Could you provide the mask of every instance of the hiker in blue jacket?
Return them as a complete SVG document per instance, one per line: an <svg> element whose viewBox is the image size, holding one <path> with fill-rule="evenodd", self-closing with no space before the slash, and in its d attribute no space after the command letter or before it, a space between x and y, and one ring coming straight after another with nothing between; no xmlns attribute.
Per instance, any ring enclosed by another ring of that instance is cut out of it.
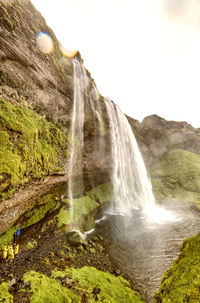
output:
<svg viewBox="0 0 200 303"><path fill-rule="evenodd" d="M14 243L17 243L19 241L20 233L20 228L18 228L16 232L14 234Z"/></svg>

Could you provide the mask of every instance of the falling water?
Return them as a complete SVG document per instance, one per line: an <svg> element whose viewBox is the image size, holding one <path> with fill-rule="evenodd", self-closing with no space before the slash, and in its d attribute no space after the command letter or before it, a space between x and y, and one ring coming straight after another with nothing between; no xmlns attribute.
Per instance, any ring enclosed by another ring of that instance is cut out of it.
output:
<svg viewBox="0 0 200 303"><path fill-rule="evenodd" d="M129 215L132 209L137 209L142 210L145 215L152 218L152 216L154 221L158 220L171 220L170 214L156 207L152 190L151 183L148 177L144 163L131 127L126 117L114 103L108 100L105 100L106 107L109 119L112 157L112 173L111 177L113 185L113 190L114 194L112 206L112 212ZM70 202L71 218L72 220L74 215L73 200L77 194L76 187L79 189L79 194L84 192L83 172L84 164L83 158L84 156L84 128L87 123L93 121L93 128L96 129L96 135L98 142L92 147L97 148L103 155L105 144L103 135L105 131L100 97L95 84L90 80L86 71L82 64L76 58L74 61L74 98L72 114L71 135L71 142L69 163L68 172L69 176L68 183L68 194Z"/></svg>
<svg viewBox="0 0 200 303"><path fill-rule="evenodd" d="M102 117L102 113L99 101L99 95L98 91L94 82L89 79L87 72L82 64L76 59L73 60L74 78L74 99L73 104L71 124L70 149L70 156L68 166L68 195L70 202L70 211L71 221L73 221L74 213L73 201L75 197L79 194L84 192L83 172L84 164L83 158L84 152L84 123L86 123L88 111L92 111L92 119L97 121L97 127L99 128L98 135L98 148L103 149L102 134L104 131L104 125ZM76 187L78 188L78 193L76 188Z"/></svg>
<svg viewBox="0 0 200 303"><path fill-rule="evenodd" d="M85 79L85 71L81 64L76 59L73 61L74 75L74 98L72 115L71 126L71 134L70 143L71 141L70 152L69 164L68 173L68 194L70 202L71 218L73 218L74 212L73 206L74 186L74 177L78 171L80 176L79 181L79 187L83 189L83 181L82 177L83 173L83 157L82 159L83 153L84 141L83 137L84 115L84 101Z"/></svg>
<svg viewBox="0 0 200 303"><path fill-rule="evenodd" d="M154 220L171 220L173 216L161 209L156 207L153 193L151 183L148 177L146 169L134 135L130 125L126 117L114 103L109 100L106 100L106 105L110 123L110 131L112 151L112 175L111 177L113 185L113 191L114 195L112 205L112 212L128 215L131 214L132 209L136 209L141 210L147 217L151 217Z"/></svg>

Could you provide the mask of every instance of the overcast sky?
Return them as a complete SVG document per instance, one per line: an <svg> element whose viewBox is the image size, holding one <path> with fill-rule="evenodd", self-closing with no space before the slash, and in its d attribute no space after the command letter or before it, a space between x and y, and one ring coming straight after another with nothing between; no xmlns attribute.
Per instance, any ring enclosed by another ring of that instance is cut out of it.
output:
<svg viewBox="0 0 200 303"><path fill-rule="evenodd" d="M85 67L89 70L97 85L99 91L102 95L110 97L126 114L141 121L146 115L157 114L168 120L187 121L196 127L200 127L200 15L200 0L70 0L32 0L33 3L46 19L48 25L52 28L60 42L68 49L79 50L84 60Z"/></svg>

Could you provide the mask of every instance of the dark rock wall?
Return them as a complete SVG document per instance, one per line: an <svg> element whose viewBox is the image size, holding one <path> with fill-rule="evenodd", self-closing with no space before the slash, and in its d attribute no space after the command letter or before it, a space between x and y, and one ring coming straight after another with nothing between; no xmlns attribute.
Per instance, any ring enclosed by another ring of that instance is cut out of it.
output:
<svg viewBox="0 0 200 303"><path fill-rule="evenodd" d="M182 122L168 121L156 115L152 115L145 118L141 124L136 120L129 117L128 118L141 150L145 162L148 167L157 162L164 154L173 149L182 149L193 153L200 154L200 129L196 129L186 122Z"/></svg>

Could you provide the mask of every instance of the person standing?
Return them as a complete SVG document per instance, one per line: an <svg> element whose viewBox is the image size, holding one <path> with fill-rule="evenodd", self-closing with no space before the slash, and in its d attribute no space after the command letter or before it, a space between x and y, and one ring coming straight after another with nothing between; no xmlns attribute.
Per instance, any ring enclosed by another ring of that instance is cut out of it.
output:
<svg viewBox="0 0 200 303"><path fill-rule="evenodd" d="M10 259L14 259L14 252L13 245L10 243L8 246L8 258Z"/></svg>
<svg viewBox="0 0 200 303"><path fill-rule="evenodd" d="M16 232L14 234L14 243L18 243L21 232L20 228L18 228Z"/></svg>
<svg viewBox="0 0 200 303"><path fill-rule="evenodd" d="M5 260L7 257L8 253L8 249L7 245L4 245L3 251L2 254L2 258Z"/></svg>

